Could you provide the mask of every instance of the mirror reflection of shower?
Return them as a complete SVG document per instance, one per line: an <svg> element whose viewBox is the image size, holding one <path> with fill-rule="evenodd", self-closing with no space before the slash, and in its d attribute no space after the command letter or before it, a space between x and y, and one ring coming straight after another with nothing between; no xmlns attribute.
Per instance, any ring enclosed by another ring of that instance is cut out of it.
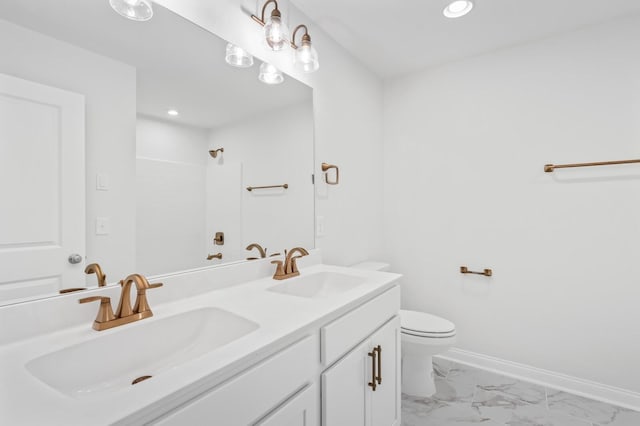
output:
<svg viewBox="0 0 640 426"><path fill-rule="evenodd" d="M217 158L218 154L218 153L222 153L224 152L224 148L217 148L219 149L211 150L210 149L209 153L212 158Z"/></svg>

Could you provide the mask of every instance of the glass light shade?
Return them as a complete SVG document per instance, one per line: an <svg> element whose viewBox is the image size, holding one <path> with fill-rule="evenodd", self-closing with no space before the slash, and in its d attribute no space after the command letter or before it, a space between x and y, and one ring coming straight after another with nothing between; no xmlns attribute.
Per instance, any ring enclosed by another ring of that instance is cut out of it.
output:
<svg viewBox="0 0 640 426"><path fill-rule="evenodd" d="M450 3L443 11L444 16L450 18L458 18L464 16L472 10L474 5L472 0L455 0Z"/></svg>
<svg viewBox="0 0 640 426"><path fill-rule="evenodd" d="M260 67L259 80L265 84L274 85L282 83L284 81L284 77L281 71L274 66L270 64L266 63L262 63Z"/></svg>
<svg viewBox="0 0 640 426"><path fill-rule="evenodd" d="M265 40L269 47L274 51L279 51L284 49L289 42L289 33L288 29L279 16L273 16L273 14L264 27Z"/></svg>
<svg viewBox="0 0 640 426"><path fill-rule="evenodd" d="M309 43L305 43L303 42L302 46L298 47L295 52L294 57L294 64L297 68L306 73L310 73L318 70L319 66L318 54L314 47Z"/></svg>
<svg viewBox="0 0 640 426"><path fill-rule="evenodd" d="M146 21L152 18L153 14L152 3L150 0L109 0L111 7L119 14L129 19L136 21Z"/></svg>
<svg viewBox="0 0 640 426"><path fill-rule="evenodd" d="M243 49L230 43L228 43L226 47L226 54L225 59L226 63L235 67L243 68L247 68L252 66L254 62L254 58Z"/></svg>

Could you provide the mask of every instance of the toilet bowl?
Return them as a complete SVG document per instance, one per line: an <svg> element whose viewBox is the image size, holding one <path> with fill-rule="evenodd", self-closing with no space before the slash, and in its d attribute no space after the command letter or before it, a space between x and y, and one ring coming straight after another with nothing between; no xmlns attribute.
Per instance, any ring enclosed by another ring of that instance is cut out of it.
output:
<svg viewBox="0 0 640 426"><path fill-rule="evenodd" d="M456 342L456 331L453 323L445 319L427 313L408 310L400 310L402 356L402 393L422 397L430 397L436 392L433 367L433 356L448 350ZM389 271L389 265L381 262L364 262L353 266L354 268L385 271Z"/></svg>
<svg viewBox="0 0 640 426"><path fill-rule="evenodd" d="M400 310L401 326L402 362L402 392L413 396L428 397L436 393L432 357L447 350L456 342L456 331L453 323L437 316L421 312L406 310Z"/></svg>

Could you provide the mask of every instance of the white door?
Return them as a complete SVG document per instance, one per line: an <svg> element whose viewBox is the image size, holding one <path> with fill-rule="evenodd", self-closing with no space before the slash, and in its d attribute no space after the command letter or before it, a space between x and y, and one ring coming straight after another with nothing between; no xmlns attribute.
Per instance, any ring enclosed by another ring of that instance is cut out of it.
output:
<svg viewBox="0 0 640 426"><path fill-rule="evenodd" d="M373 347L380 346L379 359L381 361L377 374L382 378L375 392L371 393L372 400L371 409L371 426L400 426L401 403L400 380L400 320L397 316L388 322L371 337L371 342Z"/></svg>
<svg viewBox="0 0 640 426"><path fill-rule="evenodd" d="M0 74L0 303L55 293L63 287L84 286L83 272L85 249L84 96L5 75ZM73 264L68 260L71 254L79 254L82 258L79 263Z"/></svg>

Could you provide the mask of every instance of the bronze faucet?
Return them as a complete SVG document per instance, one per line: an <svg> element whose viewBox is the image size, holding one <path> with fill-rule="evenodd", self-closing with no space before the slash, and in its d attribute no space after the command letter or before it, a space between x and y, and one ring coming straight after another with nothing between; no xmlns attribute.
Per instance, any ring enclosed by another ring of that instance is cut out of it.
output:
<svg viewBox="0 0 640 426"><path fill-rule="evenodd" d="M93 263L86 266L85 270L85 274L91 274L95 273L98 281L98 286L101 287L106 286L106 276L102 270L102 269L98 263Z"/></svg>
<svg viewBox="0 0 640 426"><path fill-rule="evenodd" d="M245 250L250 251L254 248L258 250L261 259L266 257L266 250L261 247L260 244L256 243L251 243L253 244L248 245ZM254 260L259 259L256 257L249 257L251 258L247 258L247 260Z"/></svg>
<svg viewBox="0 0 640 426"><path fill-rule="evenodd" d="M283 261L272 261L271 263L277 265L276 271L273 278L277 280L281 280L297 276L300 274L297 267L296 260L301 257L305 256L309 254L307 250L301 247L295 247L287 253L285 249L286 258L283 265ZM297 256L292 255L297 252L301 254Z"/></svg>
<svg viewBox="0 0 640 426"><path fill-rule="evenodd" d="M94 330L100 331L137 321L146 318L153 316L146 297L146 292L148 289L161 287L163 283L150 284L146 278L139 274L132 274L120 282L121 288L121 294L120 299L116 313L113 312L110 297L97 296L80 299L78 303L86 303L96 301L100 301L100 307L93 325ZM135 303L132 309L130 297L130 289L133 282L136 286L137 290L137 295Z"/></svg>
<svg viewBox="0 0 640 426"><path fill-rule="evenodd" d="M266 248L262 248L258 243L252 243L246 247L246 250L251 251L249 250L255 249L254 248L258 250L260 257L249 257L245 259L247 260L255 260L267 257L267 250ZM270 255L268 257L272 257L280 255L280 253L274 253Z"/></svg>

